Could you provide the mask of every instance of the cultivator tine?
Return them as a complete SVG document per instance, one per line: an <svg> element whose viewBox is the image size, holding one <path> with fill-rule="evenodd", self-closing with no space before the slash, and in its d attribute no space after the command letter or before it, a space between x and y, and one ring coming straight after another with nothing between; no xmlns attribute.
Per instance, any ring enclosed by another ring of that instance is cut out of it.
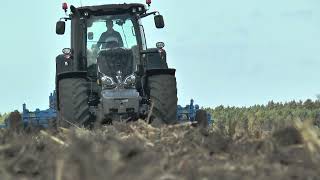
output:
<svg viewBox="0 0 320 180"><path fill-rule="evenodd" d="M154 105L154 104L152 101L151 104L150 110L147 117L147 123L151 123L151 116L153 111Z"/></svg>

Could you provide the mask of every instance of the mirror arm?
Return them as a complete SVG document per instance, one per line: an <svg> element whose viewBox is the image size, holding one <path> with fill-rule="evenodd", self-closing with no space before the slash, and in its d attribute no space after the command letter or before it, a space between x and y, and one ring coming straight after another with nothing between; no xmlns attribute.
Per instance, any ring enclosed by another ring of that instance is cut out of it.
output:
<svg viewBox="0 0 320 180"><path fill-rule="evenodd" d="M139 18L144 18L151 15L161 14L157 11L153 11L155 12L152 12L140 15Z"/></svg>

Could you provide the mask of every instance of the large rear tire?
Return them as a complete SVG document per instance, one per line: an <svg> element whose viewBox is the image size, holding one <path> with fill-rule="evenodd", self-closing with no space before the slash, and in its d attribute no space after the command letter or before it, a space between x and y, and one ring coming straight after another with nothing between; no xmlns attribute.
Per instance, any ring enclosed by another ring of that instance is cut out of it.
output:
<svg viewBox="0 0 320 180"><path fill-rule="evenodd" d="M90 117L88 101L88 97L87 90L88 92L87 82L85 79L75 78L66 78L68 79L63 79L59 81L59 101L58 122L58 126L67 128L71 126L79 126L77 127L87 126L89 123Z"/></svg>
<svg viewBox="0 0 320 180"><path fill-rule="evenodd" d="M171 75L155 75L148 78L148 82L150 93L150 98L152 105L152 119L155 121L161 122L167 124L173 124L177 123L177 100L178 102L177 93L176 80L175 76Z"/></svg>

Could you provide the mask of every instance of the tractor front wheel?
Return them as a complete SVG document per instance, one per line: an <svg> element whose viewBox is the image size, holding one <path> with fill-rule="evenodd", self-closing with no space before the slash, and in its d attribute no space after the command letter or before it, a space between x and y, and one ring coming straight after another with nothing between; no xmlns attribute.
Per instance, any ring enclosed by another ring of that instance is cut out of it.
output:
<svg viewBox="0 0 320 180"><path fill-rule="evenodd" d="M175 76L171 75L165 75L167 74L163 75L155 75L148 78L148 84L150 92L150 99L152 104L151 107L151 116L154 122L161 122L167 124L173 124L177 123L177 100L178 102L177 93L176 80Z"/></svg>
<svg viewBox="0 0 320 180"><path fill-rule="evenodd" d="M88 101L88 97L87 90L88 92L87 82L85 79L77 78L66 78L68 79L63 79L59 81L59 101L58 122L58 126L64 127L66 128L71 126L75 126L79 127L86 126L89 124L90 117Z"/></svg>

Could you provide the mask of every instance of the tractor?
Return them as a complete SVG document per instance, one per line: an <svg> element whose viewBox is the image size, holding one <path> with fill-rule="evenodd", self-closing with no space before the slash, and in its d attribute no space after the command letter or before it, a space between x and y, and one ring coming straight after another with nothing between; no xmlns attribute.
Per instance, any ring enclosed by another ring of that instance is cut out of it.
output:
<svg viewBox="0 0 320 180"><path fill-rule="evenodd" d="M141 20L150 16L154 16L155 27L160 29L165 27L163 16L157 11L148 12L152 0L147 0L147 5L134 3L130 4L113 4L93 6L76 7L63 3L62 7L67 16L62 18L56 23L56 34L61 35L65 34L66 24L70 22L71 28L71 35L70 48L64 48L61 55L56 56L56 69L57 119L58 126L66 127L75 126L87 127L96 124L111 124L115 121L126 122L143 119L152 124L177 124L177 88L175 74L175 69L168 67L164 42L158 42L155 48L148 48L146 41L145 30Z"/></svg>

